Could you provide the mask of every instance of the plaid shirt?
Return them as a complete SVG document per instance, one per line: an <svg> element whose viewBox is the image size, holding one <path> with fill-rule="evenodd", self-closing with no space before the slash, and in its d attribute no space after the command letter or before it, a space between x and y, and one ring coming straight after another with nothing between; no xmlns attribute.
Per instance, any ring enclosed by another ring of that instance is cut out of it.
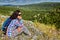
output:
<svg viewBox="0 0 60 40"><path fill-rule="evenodd" d="M12 30L16 30L17 32L16 28L21 27L23 27L23 23L22 20L21 20L16 19L12 20L8 27L7 31L7 35L10 36L15 36L17 34L12 34L15 32Z"/></svg>

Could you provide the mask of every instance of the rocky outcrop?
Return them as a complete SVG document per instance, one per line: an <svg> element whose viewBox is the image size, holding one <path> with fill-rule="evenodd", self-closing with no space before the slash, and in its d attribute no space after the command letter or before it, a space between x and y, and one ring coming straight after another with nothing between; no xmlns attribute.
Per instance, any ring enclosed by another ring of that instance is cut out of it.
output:
<svg viewBox="0 0 60 40"><path fill-rule="evenodd" d="M28 29L31 33L33 35L31 37L22 33L22 34L17 36L17 37L10 39L11 40L46 40L44 39L48 40L48 38L49 37L45 36L45 34L36 28L35 27L33 22L32 21L28 21L24 20L24 22L23 20L24 24ZM1 23L5 22L3 21L9 16L0 16L1 17L2 17L0 21L1 21ZM1 38L2 40L5 39L3 40L7 39L2 33ZM3 24L1 24L1 25L2 25Z"/></svg>
<svg viewBox="0 0 60 40"><path fill-rule="evenodd" d="M46 34L37 28L35 26L33 22L31 21L23 20L24 24L28 29L31 33L32 34L31 37L27 35L26 36L23 32L22 34L17 36L14 38L8 38L2 34L2 31L0 29L0 40L60 40L60 38L56 37L58 36L50 37ZM1 20L0 18L0 27L4 21L8 16L0 16Z"/></svg>

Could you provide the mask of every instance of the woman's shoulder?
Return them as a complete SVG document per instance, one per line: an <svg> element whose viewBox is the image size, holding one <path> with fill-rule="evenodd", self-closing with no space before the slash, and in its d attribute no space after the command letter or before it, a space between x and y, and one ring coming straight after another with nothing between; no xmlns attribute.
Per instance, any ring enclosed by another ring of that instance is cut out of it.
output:
<svg viewBox="0 0 60 40"><path fill-rule="evenodd" d="M13 19L12 22L18 22L22 23L23 21L23 19L19 21L18 19Z"/></svg>
<svg viewBox="0 0 60 40"><path fill-rule="evenodd" d="M14 22L15 22L19 21L16 19L11 20Z"/></svg>
<svg viewBox="0 0 60 40"><path fill-rule="evenodd" d="M24 20L22 19L21 18L20 23L23 23Z"/></svg>

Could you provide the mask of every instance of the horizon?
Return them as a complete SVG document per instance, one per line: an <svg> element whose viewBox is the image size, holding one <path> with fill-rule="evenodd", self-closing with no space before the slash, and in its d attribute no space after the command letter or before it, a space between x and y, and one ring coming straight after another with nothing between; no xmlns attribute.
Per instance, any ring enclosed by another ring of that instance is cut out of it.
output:
<svg viewBox="0 0 60 40"><path fill-rule="evenodd" d="M41 3L46 2L60 2L60 0L27 0L29 1L25 0L7 0L3 1L5 0L0 0L0 5L22 5L33 4Z"/></svg>

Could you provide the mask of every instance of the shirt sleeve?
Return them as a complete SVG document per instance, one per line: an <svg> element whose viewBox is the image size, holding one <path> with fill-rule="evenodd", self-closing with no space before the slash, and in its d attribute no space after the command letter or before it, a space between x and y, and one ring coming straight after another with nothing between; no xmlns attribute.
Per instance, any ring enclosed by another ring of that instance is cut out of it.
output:
<svg viewBox="0 0 60 40"><path fill-rule="evenodd" d="M16 26L18 27L22 27L23 25L24 24L20 23L21 22L17 20L15 23Z"/></svg>
<svg viewBox="0 0 60 40"><path fill-rule="evenodd" d="M8 27L13 27L15 23L15 22L16 21L12 20Z"/></svg>
<svg viewBox="0 0 60 40"><path fill-rule="evenodd" d="M7 31L7 35L10 36L12 36L12 27L13 27L15 22L12 20L8 27Z"/></svg>

